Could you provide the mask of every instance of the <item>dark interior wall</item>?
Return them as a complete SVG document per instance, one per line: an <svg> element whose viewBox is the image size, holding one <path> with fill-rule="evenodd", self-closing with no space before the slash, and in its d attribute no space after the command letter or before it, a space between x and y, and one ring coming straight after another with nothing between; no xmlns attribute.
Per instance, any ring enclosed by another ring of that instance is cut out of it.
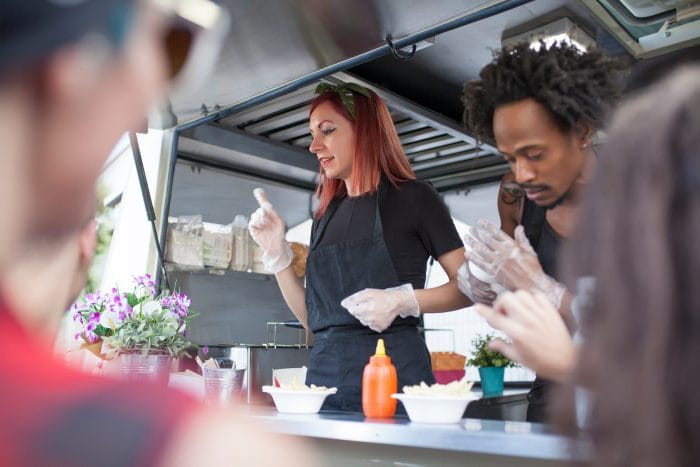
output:
<svg viewBox="0 0 700 467"><path fill-rule="evenodd" d="M202 164L179 160L176 165L173 183L169 216L202 214L204 221L222 224L227 224L233 221L235 215L242 214L248 217L259 207L253 195L254 188L263 186L269 198L288 226L294 226L311 217L310 205L312 192L305 190L221 169L212 168Z"/></svg>

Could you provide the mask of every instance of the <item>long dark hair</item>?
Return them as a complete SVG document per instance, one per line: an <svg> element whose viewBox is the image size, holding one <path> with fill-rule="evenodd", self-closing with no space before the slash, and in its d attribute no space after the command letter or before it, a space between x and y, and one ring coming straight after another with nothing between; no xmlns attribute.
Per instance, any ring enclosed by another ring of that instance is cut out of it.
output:
<svg viewBox="0 0 700 467"><path fill-rule="evenodd" d="M577 234L565 250L562 267L567 278L593 274L597 283L592 302L583 315L582 325L585 341L572 383L590 390L593 402L589 425L594 445L596 466L662 466L700 465L700 400L698 396L700 345L700 224L700 67L681 70L622 107L615 118L595 176L583 205ZM571 429L571 420L559 415L560 426Z"/></svg>

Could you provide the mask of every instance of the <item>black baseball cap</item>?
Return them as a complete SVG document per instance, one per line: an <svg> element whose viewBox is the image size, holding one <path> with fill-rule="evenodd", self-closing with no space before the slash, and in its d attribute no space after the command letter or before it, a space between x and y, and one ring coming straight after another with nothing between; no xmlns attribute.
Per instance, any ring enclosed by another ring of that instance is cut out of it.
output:
<svg viewBox="0 0 700 467"><path fill-rule="evenodd" d="M117 47L121 46L125 40L133 19L136 0L0 0L0 75L39 62L61 47L76 42L89 33L99 33Z"/></svg>

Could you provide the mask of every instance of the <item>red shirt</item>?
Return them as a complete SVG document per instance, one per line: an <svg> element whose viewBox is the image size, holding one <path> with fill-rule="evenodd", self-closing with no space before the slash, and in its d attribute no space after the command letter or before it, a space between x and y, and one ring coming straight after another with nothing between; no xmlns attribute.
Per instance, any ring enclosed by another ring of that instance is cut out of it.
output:
<svg viewBox="0 0 700 467"><path fill-rule="evenodd" d="M0 466L145 466L157 463L176 428L198 404L183 394L170 391L163 387L129 383L91 376L67 367L46 345L33 340L0 303L0 345L2 349L0 360Z"/></svg>

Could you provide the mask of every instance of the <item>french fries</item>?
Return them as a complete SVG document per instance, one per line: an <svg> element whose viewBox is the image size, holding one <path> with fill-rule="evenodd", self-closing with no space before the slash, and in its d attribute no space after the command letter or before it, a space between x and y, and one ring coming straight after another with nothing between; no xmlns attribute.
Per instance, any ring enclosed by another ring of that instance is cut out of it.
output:
<svg viewBox="0 0 700 467"><path fill-rule="evenodd" d="M282 389L303 392L326 392L330 390L334 390L337 388L328 388L324 386L317 386L313 384L308 386L301 382L295 377L294 377L290 383L280 383L280 388Z"/></svg>
<svg viewBox="0 0 700 467"><path fill-rule="evenodd" d="M464 379L458 381L454 381L447 384L436 383L430 386L423 382L418 385L408 386L404 386L402 389L405 394L428 396L467 396L471 394L471 389L474 383L473 381L468 381Z"/></svg>

